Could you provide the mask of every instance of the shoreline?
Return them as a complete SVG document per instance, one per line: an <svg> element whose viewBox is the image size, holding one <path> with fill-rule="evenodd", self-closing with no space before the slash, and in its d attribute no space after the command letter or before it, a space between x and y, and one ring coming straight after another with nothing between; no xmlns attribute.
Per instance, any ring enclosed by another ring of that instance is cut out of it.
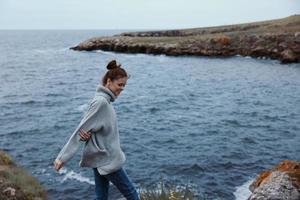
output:
<svg viewBox="0 0 300 200"><path fill-rule="evenodd" d="M283 63L300 63L300 15L295 15L286 18L261 22L213 27L173 30L157 31L135 32L127 32L121 34L108 37L98 37L89 39L69 49L80 51L89 51L98 50L128 53L139 53L159 55L161 54L169 56L200 56L229 57L239 55L244 57L248 56L256 58L267 58L279 60Z"/></svg>

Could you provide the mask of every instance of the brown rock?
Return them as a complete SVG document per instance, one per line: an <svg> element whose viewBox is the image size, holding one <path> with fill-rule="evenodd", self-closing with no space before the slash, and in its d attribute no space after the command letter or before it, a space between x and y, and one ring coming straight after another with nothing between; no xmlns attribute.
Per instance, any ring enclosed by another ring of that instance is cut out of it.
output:
<svg viewBox="0 0 300 200"><path fill-rule="evenodd" d="M285 199L289 199L298 200L300 199L300 195L299 191L300 187L300 162L285 160L269 171L261 173L259 177L250 185L250 191L254 193L249 197L249 200L262 200L271 199L269 200L278 199L276 200Z"/></svg>
<svg viewBox="0 0 300 200"><path fill-rule="evenodd" d="M13 187L10 187L6 188L4 191L3 189L3 193L7 195L8 196L12 196L10 197L16 196L16 189L12 188Z"/></svg>
<svg viewBox="0 0 300 200"><path fill-rule="evenodd" d="M256 48L252 50L251 55L251 56L258 57L262 57L266 55L266 49L262 46L257 46Z"/></svg>
<svg viewBox="0 0 300 200"><path fill-rule="evenodd" d="M260 186L263 181L269 176L270 176L271 172L269 171L265 172L262 172L256 180L251 184L249 189L250 189L251 192L253 192L256 188Z"/></svg>
<svg viewBox="0 0 300 200"><path fill-rule="evenodd" d="M218 37L212 38L210 39L210 43L214 44L218 44L226 46L230 44L231 42L231 38L227 36L221 36L223 37Z"/></svg>
<svg viewBox="0 0 300 200"><path fill-rule="evenodd" d="M284 50L281 54L281 59L282 63L290 63L297 62L298 60L298 58L294 52L290 49L288 49Z"/></svg>
<svg viewBox="0 0 300 200"><path fill-rule="evenodd" d="M280 42L278 46L280 49L284 49L283 50L288 48L288 44L285 42Z"/></svg>
<svg viewBox="0 0 300 200"><path fill-rule="evenodd" d="M284 172L276 171L271 173L271 175L264 179L261 185L254 190L252 195L250 196L248 200L299 200L300 198L300 194L297 188L291 183L289 176Z"/></svg>

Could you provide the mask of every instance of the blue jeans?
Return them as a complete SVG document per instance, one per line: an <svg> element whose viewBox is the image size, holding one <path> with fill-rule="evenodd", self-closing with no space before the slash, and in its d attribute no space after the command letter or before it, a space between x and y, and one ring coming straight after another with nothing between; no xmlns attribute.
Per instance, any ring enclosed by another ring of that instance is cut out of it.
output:
<svg viewBox="0 0 300 200"><path fill-rule="evenodd" d="M107 175L100 175L97 169L98 168L93 168L95 180L95 184L96 200L108 200L109 181L110 182L112 182L118 189L127 200L139 200L139 197L137 192L133 184L129 178L126 173L122 168L117 171Z"/></svg>

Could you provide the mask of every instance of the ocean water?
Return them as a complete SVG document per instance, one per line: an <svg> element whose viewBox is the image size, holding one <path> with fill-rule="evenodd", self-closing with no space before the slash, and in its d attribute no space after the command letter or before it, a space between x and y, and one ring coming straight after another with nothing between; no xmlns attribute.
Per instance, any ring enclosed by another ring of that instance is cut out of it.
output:
<svg viewBox="0 0 300 200"><path fill-rule="evenodd" d="M98 51L90 52L80 52L69 50L69 48L88 38L115 34L123 31L79 31L0 31L0 148L10 154L17 163L21 165L37 177L47 190L49 199L93 199L95 195L92 170L78 167L80 152L58 173L54 171L52 163L58 153L78 124L105 70L106 63L112 59L117 59L131 75L125 90L114 104L118 116L120 133L122 147L127 157L125 168L131 178L139 189L148 188L155 188L160 181L181 186L189 185L193 190L209 199L223 200L246 199L249 194L248 187L252 180L261 172L268 169L284 159L300 160L300 64L281 65L278 61L239 57L225 58L191 57L173 57L138 54L128 54ZM118 191L112 186L111 199L120 197Z"/></svg>

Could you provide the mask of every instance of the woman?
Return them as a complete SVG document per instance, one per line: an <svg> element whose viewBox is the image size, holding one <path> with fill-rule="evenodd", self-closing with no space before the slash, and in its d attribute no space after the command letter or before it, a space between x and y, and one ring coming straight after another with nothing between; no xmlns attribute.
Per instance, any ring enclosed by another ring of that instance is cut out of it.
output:
<svg viewBox="0 0 300 200"><path fill-rule="evenodd" d="M80 163L80 167L88 167L93 168L95 182L96 200L107 200L108 196L109 182L112 182L120 191L127 200L138 200L139 198L135 188L122 167L125 161L125 156L120 147L119 135L116 116L112 103L118 97L125 87L128 77L126 71L118 65L114 59L108 63L107 68L108 70L102 80L102 85L98 86L96 93L87 111L79 125L70 138L57 157L54 162L54 167L57 171L60 170L63 165L72 158L79 148L80 144L84 143L84 147Z"/></svg>

